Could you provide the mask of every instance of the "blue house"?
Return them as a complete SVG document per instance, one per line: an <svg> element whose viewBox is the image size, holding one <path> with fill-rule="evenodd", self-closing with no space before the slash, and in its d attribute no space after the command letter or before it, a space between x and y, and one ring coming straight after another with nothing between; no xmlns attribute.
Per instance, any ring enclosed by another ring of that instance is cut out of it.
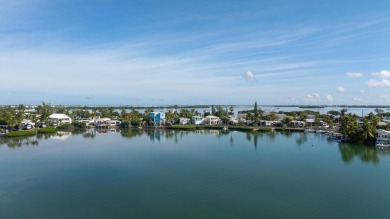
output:
<svg viewBox="0 0 390 219"><path fill-rule="evenodd" d="M165 121L165 113L159 112L152 112L149 114L149 118L153 121L154 121L155 126L160 126L163 121Z"/></svg>

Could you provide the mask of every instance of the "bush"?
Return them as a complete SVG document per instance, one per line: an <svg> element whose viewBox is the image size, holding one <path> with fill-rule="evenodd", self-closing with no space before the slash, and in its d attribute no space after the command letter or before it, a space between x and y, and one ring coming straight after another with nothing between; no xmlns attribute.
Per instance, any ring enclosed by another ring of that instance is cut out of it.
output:
<svg viewBox="0 0 390 219"><path fill-rule="evenodd" d="M72 126L75 128L80 129L85 129L86 127L86 123L82 122L72 122Z"/></svg>
<svg viewBox="0 0 390 219"><path fill-rule="evenodd" d="M27 130L24 130L20 131L15 131L9 132L5 134L5 137L16 137L27 136L31 136L36 135L36 132L35 131Z"/></svg>
<svg viewBox="0 0 390 219"><path fill-rule="evenodd" d="M72 125L70 123L67 123L57 126L57 129L59 130L63 130L70 129L68 128Z"/></svg>
<svg viewBox="0 0 390 219"><path fill-rule="evenodd" d="M82 122L74 122L70 123L67 123L57 126L58 131L59 130L76 129L85 129L86 127L86 123Z"/></svg>
<svg viewBox="0 0 390 219"><path fill-rule="evenodd" d="M57 130L57 128L53 127L48 127L44 128L39 128L37 132L40 133L55 133Z"/></svg>

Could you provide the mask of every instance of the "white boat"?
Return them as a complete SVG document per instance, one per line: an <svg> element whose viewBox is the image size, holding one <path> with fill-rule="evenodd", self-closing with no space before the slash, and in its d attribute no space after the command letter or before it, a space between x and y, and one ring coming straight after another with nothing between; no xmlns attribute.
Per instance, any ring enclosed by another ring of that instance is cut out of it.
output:
<svg viewBox="0 0 390 219"><path fill-rule="evenodd" d="M390 147L390 142L386 143L379 143L377 142L375 146L378 147Z"/></svg>
<svg viewBox="0 0 390 219"><path fill-rule="evenodd" d="M316 131L313 129L305 129L304 132L307 133L313 133Z"/></svg>

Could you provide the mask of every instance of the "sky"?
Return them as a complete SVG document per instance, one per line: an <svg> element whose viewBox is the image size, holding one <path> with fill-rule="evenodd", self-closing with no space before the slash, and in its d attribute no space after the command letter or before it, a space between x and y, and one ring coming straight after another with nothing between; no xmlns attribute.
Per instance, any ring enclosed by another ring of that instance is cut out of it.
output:
<svg viewBox="0 0 390 219"><path fill-rule="evenodd" d="M216 1L192 0L55 0L0 0L0 105L21 104L32 105L44 102L59 105L170 105L215 104L238 105L253 104L256 100L259 105L285 104L312 105L319 104L336 105L340 104L359 105L390 105L390 0L357 1L353 0L258 0L254 1L220 0Z"/></svg>

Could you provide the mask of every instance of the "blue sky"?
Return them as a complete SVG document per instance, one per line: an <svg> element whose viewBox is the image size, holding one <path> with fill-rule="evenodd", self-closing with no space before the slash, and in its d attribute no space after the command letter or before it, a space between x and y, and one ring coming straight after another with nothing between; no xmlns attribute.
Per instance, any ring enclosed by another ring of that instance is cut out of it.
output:
<svg viewBox="0 0 390 219"><path fill-rule="evenodd" d="M192 1L156 0L128 1L88 0L0 0L0 104L38 104L44 101L54 104L107 105L231 104L253 104L254 100L261 104L390 104L390 1L384 0L358 1L314 0L232 1Z"/></svg>

